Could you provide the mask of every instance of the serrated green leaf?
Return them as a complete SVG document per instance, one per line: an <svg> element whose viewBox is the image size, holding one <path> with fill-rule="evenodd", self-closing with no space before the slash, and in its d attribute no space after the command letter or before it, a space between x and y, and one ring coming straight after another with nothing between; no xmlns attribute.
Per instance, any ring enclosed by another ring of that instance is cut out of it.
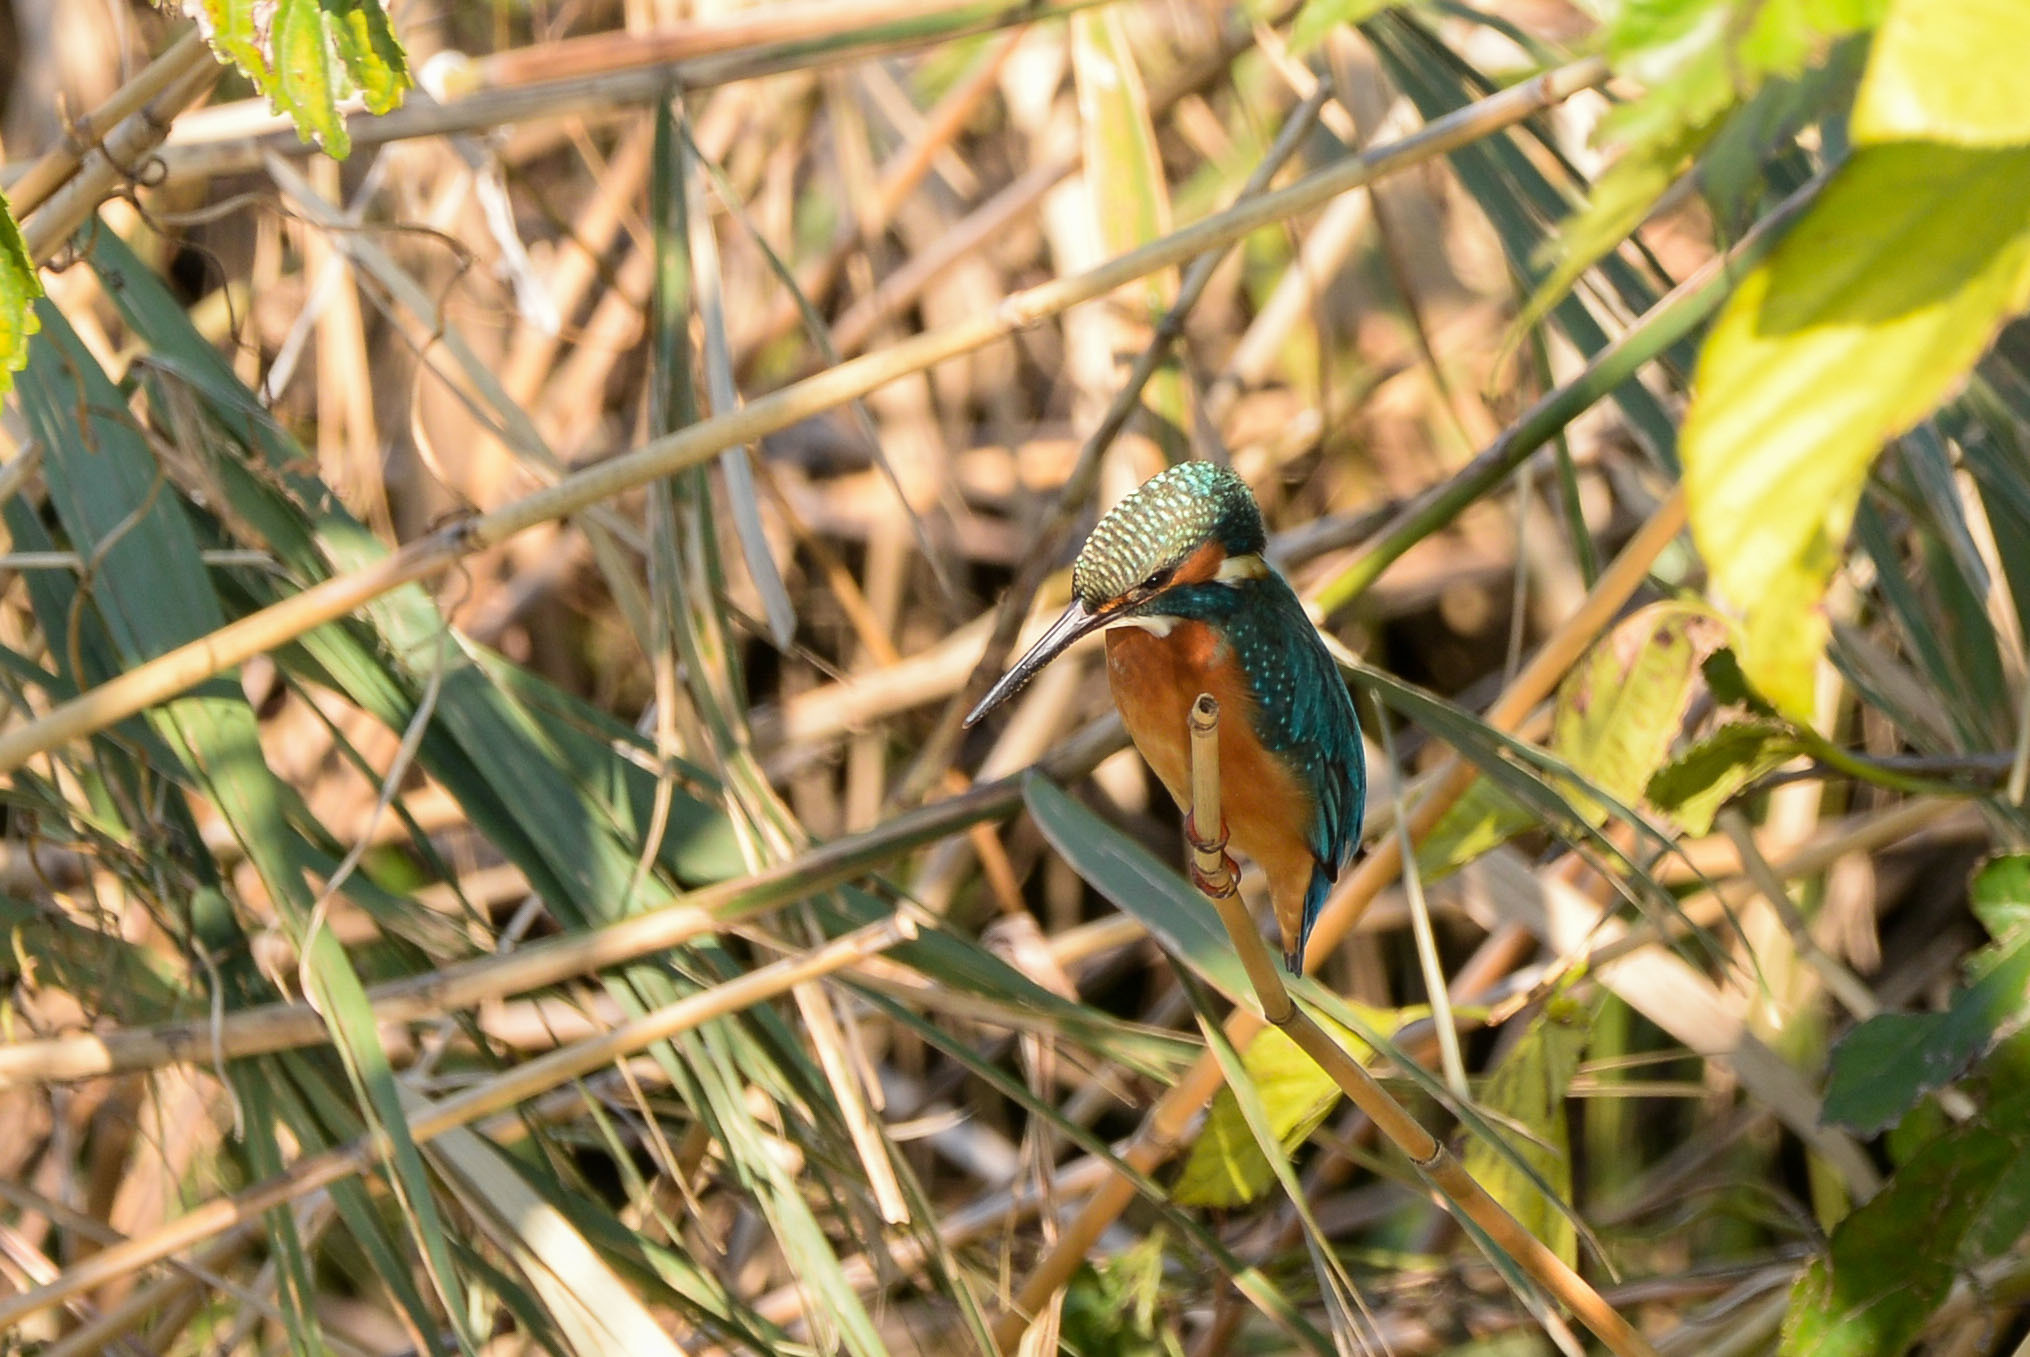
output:
<svg viewBox="0 0 2030 1357"><path fill-rule="evenodd" d="M369 113L385 113L397 108L412 79L407 59L381 0L182 0L181 9L202 24L214 52L234 65L295 124L299 138L318 145L334 158L344 158L351 145L340 103L357 91Z"/></svg>
<svg viewBox="0 0 2030 1357"><path fill-rule="evenodd" d="M341 96L341 84L326 28L325 15L317 0L277 0L271 22L275 79L267 92L276 106L296 123L300 137L318 142L334 158L344 158L350 151L349 135L337 104Z"/></svg>
<svg viewBox="0 0 2030 1357"><path fill-rule="evenodd" d="M1990 148L2030 143L2030 102L2022 98L2022 74L2030 62L2030 29L2020 0L1893 0L1877 34L1851 119L1850 133L1857 146L1913 140Z"/></svg>
<svg viewBox="0 0 2030 1357"><path fill-rule="evenodd" d="M1506 1134L1511 1154L1476 1137L1468 1141L1464 1154L1464 1168L1531 1233L1571 1265L1577 1264L1578 1234L1567 1205L1572 1197L1572 1165L1564 1099L1589 1035L1590 1010L1566 998L1550 1002L1490 1075L1479 1095L1479 1104L1497 1123L1526 1132L1526 1136ZM1516 1161L1520 1157L1558 1196L1551 1200Z"/></svg>
<svg viewBox="0 0 2030 1357"><path fill-rule="evenodd" d="M1405 0L1306 0L1290 27L1288 42L1289 52L1295 56L1303 56L1322 43L1331 32L1344 25L1357 24Z"/></svg>
<svg viewBox="0 0 2030 1357"><path fill-rule="evenodd" d="M1747 720L1726 724L1689 747L1654 773L1644 793L1650 804L1673 817L1686 833L1697 837L1708 833L1719 809L1741 789L1806 752L1791 726L1776 720Z"/></svg>
<svg viewBox="0 0 2030 1357"><path fill-rule="evenodd" d="M1795 1286L1779 1349L1784 1357L1864 1357L1905 1352L1961 1274L2008 1250L2030 1224L2030 1097L2020 1076L2026 1038L2018 1037L1996 1058L1989 1101L1976 1118L1944 1133L1914 1154L1884 1189L1845 1218L1833 1233L1828 1254L1814 1260Z"/></svg>
<svg viewBox="0 0 2030 1357"><path fill-rule="evenodd" d="M257 12L266 9L266 0L185 0L185 12L207 26L208 40L216 53L236 66L259 89L266 90L272 80L273 68L268 53L261 44L257 30Z"/></svg>
<svg viewBox="0 0 2030 1357"><path fill-rule="evenodd" d="M1257 1198L1272 1185L1276 1177L1244 1119L1232 1090L1223 1087L1216 1096L1203 1131L1193 1145L1171 1195L1180 1205L1222 1208L1243 1205ZM1339 1085L1280 1029L1266 1028L1248 1046L1241 1061L1258 1092L1272 1132L1286 1152L1296 1149L1322 1122L1343 1095ZM1364 1061L1371 1050L1348 1030L1332 1025L1341 1043ZM1374 1015L1386 1026L1386 1016Z"/></svg>
<svg viewBox="0 0 2030 1357"><path fill-rule="evenodd" d="M352 85L360 91L367 111L381 115L399 106L404 92L412 82L405 55L384 9L377 0L324 0L336 52Z"/></svg>
<svg viewBox="0 0 2030 1357"><path fill-rule="evenodd" d="M1559 795L1587 824L1601 824L1609 812L1599 798L1632 805L1667 756L1692 695L1702 662L1716 650L1724 635L1722 623L1703 605L1667 602L1653 604L1626 618L1590 650L1559 689L1549 748L1578 778L1554 780ZM1420 869L1437 878L1540 822L1530 809L1492 782L1477 781L1445 815L1417 852Z"/></svg>
<svg viewBox="0 0 2030 1357"><path fill-rule="evenodd" d="M1751 272L1718 318L1702 353L1682 442L1691 527L1719 595L1743 616L1742 665L1749 678L1781 711L1802 718L1812 713L1812 674L1828 630L1818 603L1845 541L1867 470L1884 439L1925 415L1975 361L2002 320L2023 305L2030 278L2030 151L1970 151L1932 146L1883 146L1857 152L1768 261Z"/></svg>
<svg viewBox="0 0 2030 1357"><path fill-rule="evenodd" d="M1696 604L1665 602L1647 606L1616 625L1560 687L1550 747L1603 794L1621 802L1634 802L1667 756L1694 692L1701 664L1724 641L1724 626L1708 609ZM1582 788L1574 787L1567 794L1591 818L1604 816L1604 809L1593 803Z"/></svg>

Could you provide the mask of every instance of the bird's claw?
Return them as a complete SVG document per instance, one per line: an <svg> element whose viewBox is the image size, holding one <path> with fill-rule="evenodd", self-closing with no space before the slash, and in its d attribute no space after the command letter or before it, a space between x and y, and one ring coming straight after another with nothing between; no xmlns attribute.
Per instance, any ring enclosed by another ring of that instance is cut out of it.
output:
<svg viewBox="0 0 2030 1357"><path fill-rule="evenodd" d="M1239 879L1239 866L1233 857L1225 851L1227 837L1223 823L1218 838L1209 840L1201 836L1191 815L1187 813L1184 825L1185 836L1193 851L1190 863L1190 873L1194 886L1205 894L1216 898L1234 893ZM1209 856L1216 853L1220 859L1217 873L1205 871L1200 864L1200 854Z"/></svg>
<svg viewBox="0 0 2030 1357"><path fill-rule="evenodd" d="M1190 873L1194 886L1203 893L1212 897L1221 897L1236 892L1239 872L1238 864L1230 855L1222 854L1221 866L1216 874L1209 874L1202 870L1195 859L1191 864Z"/></svg>
<svg viewBox="0 0 2030 1357"><path fill-rule="evenodd" d="M1187 810L1182 828L1188 844L1196 850L1208 853L1223 852L1227 841L1226 825L1222 823L1217 837L1210 839L1202 836L1196 826L1193 814Z"/></svg>

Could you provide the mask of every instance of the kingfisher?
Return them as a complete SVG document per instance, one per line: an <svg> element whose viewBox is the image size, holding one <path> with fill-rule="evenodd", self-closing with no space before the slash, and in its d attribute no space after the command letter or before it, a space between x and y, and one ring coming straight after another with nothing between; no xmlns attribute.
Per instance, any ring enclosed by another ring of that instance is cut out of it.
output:
<svg viewBox="0 0 2030 1357"><path fill-rule="evenodd" d="M1359 845L1366 791L1364 754L1356 713L1336 666L1288 582L1263 557L1267 535L1259 508L1246 483L1229 468L1193 460L1173 466L1145 483L1101 519L1074 561L1071 605L969 713L965 725L975 724L1082 636L1104 628L1109 685L1134 745L1183 811L1190 812L1189 710L1202 692L1220 703L1219 754L1223 800L1231 844L1259 864L1267 880L1289 971L1301 974L1308 938L1331 888Z"/></svg>

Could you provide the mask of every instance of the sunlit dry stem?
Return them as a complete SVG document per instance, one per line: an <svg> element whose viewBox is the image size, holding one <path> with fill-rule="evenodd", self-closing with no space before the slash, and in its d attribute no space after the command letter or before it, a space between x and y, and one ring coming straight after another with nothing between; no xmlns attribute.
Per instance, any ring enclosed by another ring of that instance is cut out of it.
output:
<svg viewBox="0 0 2030 1357"><path fill-rule="evenodd" d="M1267 1021L1280 1029L1326 1073L1447 1200L1549 1293L1567 1306L1618 1357L1657 1357L1650 1344L1559 1256L1528 1231L1467 1172L1450 1150L1394 1099L1345 1048L1293 1002L1257 926L1236 890L1218 888L1225 876L1223 829L1216 842L1192 841L1201 888L1219 914ZM1221 824L1217 734L1220 708L1210 695L1200 694L1189 715L1192 799L1191 824Z"/></svg>
<svg viewBox="0 0 2030 1357"><path fill-rule="evenodd" d="M1601 576L1578 609L1559 626L1489 710L1485 720L1494 729L1510 734L1553 689L1565 672L1643 582L1657 556L1685 525L1685 501L1681 485L1672 491ZM994 1335L1003 1350L1013 1350L1032 1315L1071 1275L1133 1198L1135 1187L1125 1176L1110 1173L1018 1290L1013 1305L998 1318ZM1200 1058L1154 1106L1121 1151L1121 1159L1139 1174L1151 1171L1179 1148L1189 1127L1223 1081L1218 1061L1208 1053ZM1310 965L1319 962L1350 932L1363 912L1401 870L1400 835L1382 837L1334 894L1314 928L1308 954ZM1420 843L1478 776L1471 765L1456 757L1443 767L1410 816L1410 839ZM1238 1009L1229 1022L1229 1039L1243 1050L1262 1025L1251 1012Z"/></svg>
<svg viewBox="0 0 2030 1357"><path fill-rule="evenodd" d="M870 957L917 936L918 925L906 911L889 916L807 952L788 957L678 1001L581 1042L557 1049L419 1111L410 1124L411 1136L417 1145L593 1072L618 1059L708 1022L781 995L789 989ZM0 1299L0 1333L56 1304L125 1276L315 1190L372 1168L385 1149L370 1137L306 1157L281 1174L232 1196L213 1198L154 1232L111 1245L37 1288Z"/></svg>
<svg viewBox="0 0 2030 1357"><path fill-rule="evenodd" d="M458 560L544 522L555 521L871 392L891 381L977 349L1144 276L1317 206L1343 193L1485 137L1604 79L1605 63L1590 59L1553 70L1442 118L1398 142L1346 160L1281 190L1263 193L1083 273L1012 294L989 312L853 360L595 465L504 506L422 537L366 569L329 580L190 642L58 705L43 717L0 736L0 773L12 772L36 754L93 734L341 616L407 583L430 577Z"/></svg>
<svg viewBox="0 0 2030 1357"><path fill-rule="evenodd" d="M40 266L53 258L64 244L120 186L136 178L166 137L176 116L197 100L219 79L223 69L200 43L194 48L176 45L136 80L147 80L153 72L161 87L103 134L74 164L50 163L66 172L46 189L39 208L22 223L22 237L31 259Z"/></svg>
<svg viewBox="0 0 2030 1357"><path fill-rule="evenodd" d="M74 175L98 144L98 139L204 65L214 62L199 30L193 27L67 132L63 140L31 164L7 186L7 201L18 222L37 209Z"/></svg>

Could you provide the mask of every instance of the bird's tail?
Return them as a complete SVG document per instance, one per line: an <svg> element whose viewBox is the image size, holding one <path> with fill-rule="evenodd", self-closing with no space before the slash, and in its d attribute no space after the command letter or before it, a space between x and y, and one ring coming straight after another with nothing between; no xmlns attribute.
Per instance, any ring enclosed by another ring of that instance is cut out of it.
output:
<svg viewBox="0 0 2030 1357"><path fill-rule="evenodd" d="M1310 935L1333 885L1334 878L1322 864L1315 866L1306 891L1300 923L1294 949L1286 950L1284 956L1286 967L1292 975L1302 975L1304 968L1304 958Z"/></svg>

